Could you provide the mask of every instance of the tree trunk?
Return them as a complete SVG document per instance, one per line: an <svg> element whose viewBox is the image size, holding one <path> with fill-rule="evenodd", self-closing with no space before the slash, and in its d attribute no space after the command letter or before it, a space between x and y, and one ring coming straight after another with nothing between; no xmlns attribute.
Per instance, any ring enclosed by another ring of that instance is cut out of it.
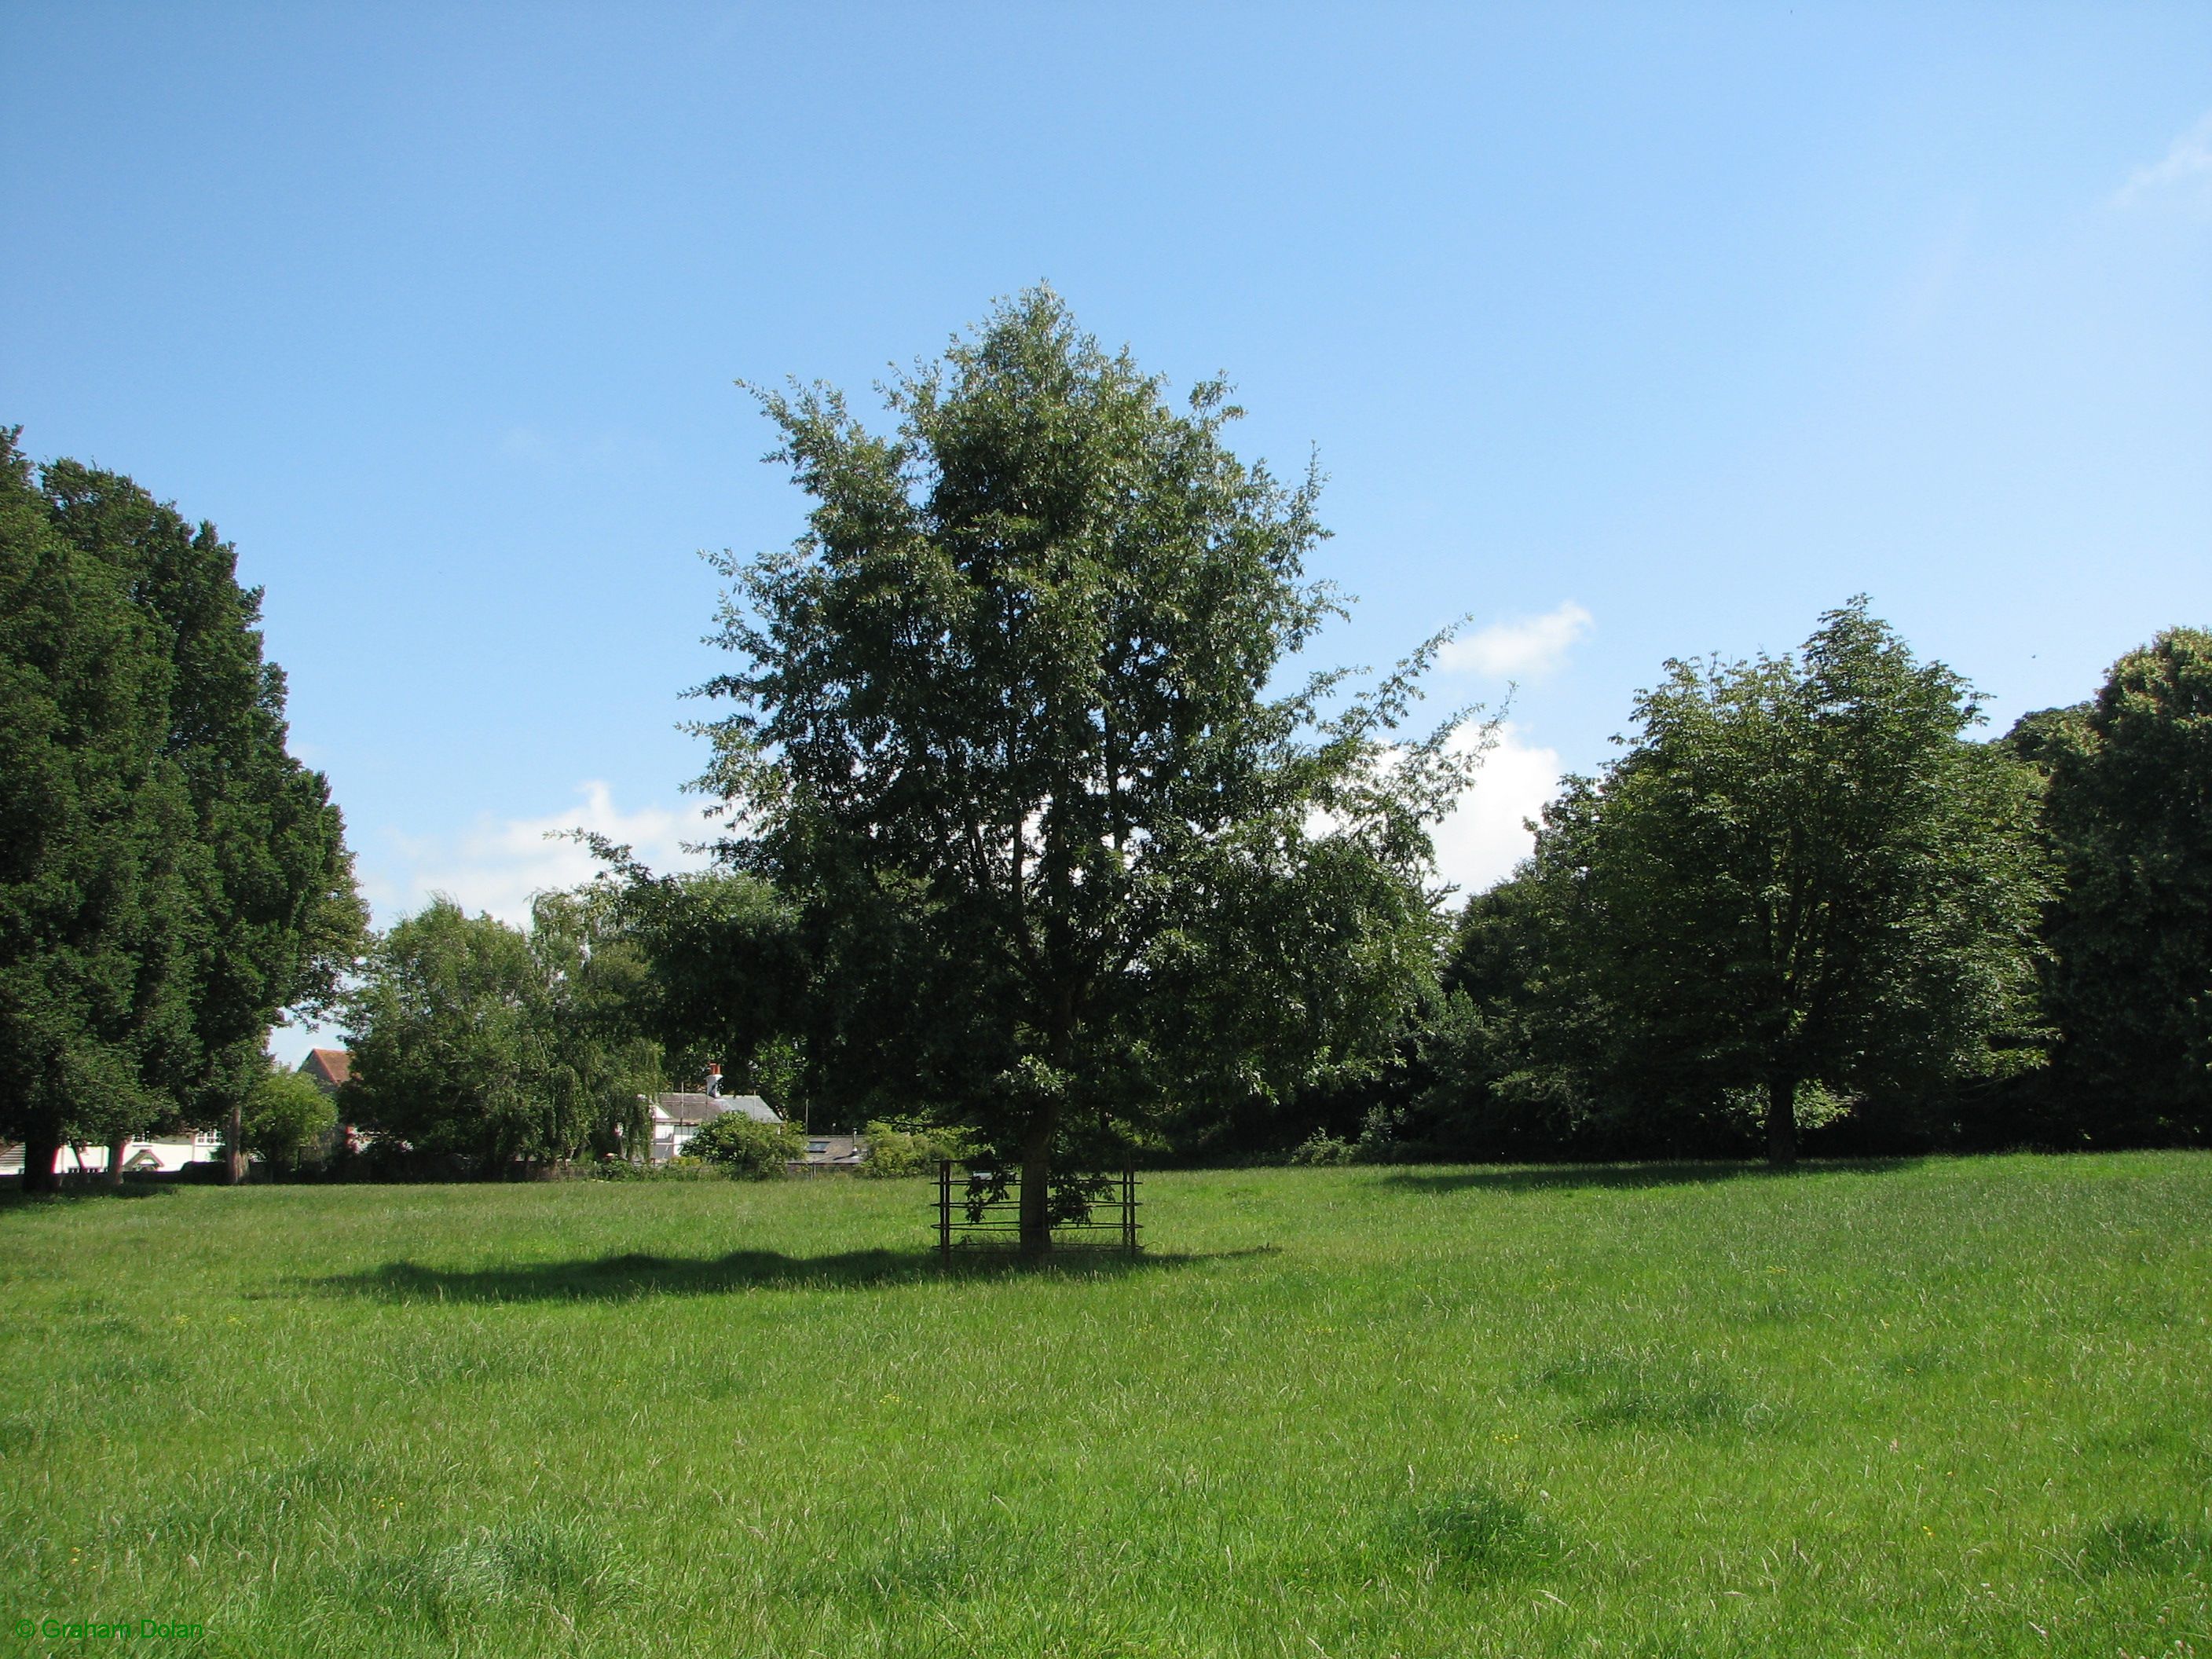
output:
<svg viewBox="0 0 2212 1659"><path fill-rule="evenodd" d="M1768 1157L1770 1164L1778 1169L1792 1167L1797 1159L1797 1126L1795 1113L1795 1099L1798 1085L1794 1079L1776 1079L1770 1081L1767 1119Z"/></svg>
<svg viewBox="0 0 2212 1659"><path fill-rule="evenodd" d="M26 1138L21 1189L26 1193L50 1193L57 1190L58 1185L55 1166L62 1144L58 1133L52 1131L33 1132Z"/></svg>
<svg viewBox="0 0 2212 1659"><path fill-rule="evenodd" d="M131 1138L127 1133L110 1141L107 1149L107 1163L104 1176L105 1184L111 1188L121 1188L124 1176L123 1166Z"/></svg>
<svg viewBox="0 0 2212 1659"><path fill-rule="evenodd" d="M1049 1203L1050 1145L1057 1113L1053 1107L1040 1107L1033 1116L1023 1136L1020 1188L1019 1251L1024 1259L1042 1260L1051 1249Z"/></svg>
<svg viewBox="0 0 2212 1659"><path fill-rule="evenodd" d="M243 1101L241 1097L234 1100L230 1109L225 1134L226 1167L225 1176L226 1182L232 1185L242 1184L246 1179L247 1168L246 1153L243 1143Z"/></svg>

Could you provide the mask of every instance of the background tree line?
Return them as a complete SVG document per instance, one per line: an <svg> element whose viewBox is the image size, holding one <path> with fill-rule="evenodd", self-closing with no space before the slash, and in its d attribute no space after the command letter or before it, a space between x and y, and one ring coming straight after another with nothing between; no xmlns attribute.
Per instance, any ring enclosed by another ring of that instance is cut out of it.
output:
<svg viewBox="0 0 2212 1659"><path fill-rule="evenodd" d="M2212 634L2178 629L2122 659L2096 700L2027 716L1996 742L1974 739L1975 696L1942 665L1923 664L1860 603L1830 615L1802 653L1742 663L1680 663L1637 705L1637 732L1604 775L1568 780L1515 876L1447 914L1398 983L1408 1000L1369 1044L1367 1069L1279 1088L1178 1089L1159 1110L1091 1126L1139 1156L1544 1158L1877 1153L1948 1148L2203 1144L2212 1133ZM823 1127L938 1124L989 1135L994 1125L897 1053L952 995L919 998L896 986L904 942L875 937L860 969L810 937L803 906L764 876L738 869L659 876L602 842L608 875L584 890L541 898L531 933L437 903L379 941L355 1007L359 1116L425 1146L493 1163L637 1147L633 1093L725 1060L732 1082ZM1262 938L1292 955L1306 934L1269 916Z"/></svg>
<svg viewBox="0 0 2212 1659"><path fill-rule="evenodd" d="M954 1133L1024 1173L1025 1243L1037 1249L1084 1173L1125 1158L1727 1156L1989 1146L2202 1143L2212 1126L2212 635L2179 629L2122 659L2097 697L1983 741L1979 695L1853 601L1783 656L1667 663L1611 766L1565 781L1515 875L1454 911L1437 879L1430 830L1472 779L1490 732L1464 710L1409 731L1434 639L1382 678L1291 672L1342 602L1303 568L1321 538L1316 477L1287 484L1228 447L1228 389L1204 383L1177 403L1126 353L1106 352L1041 288L885 389L894 429L870 431L827 386L757 393L811 511L792 548L722 564L728 578L706 789L723 821L712 870L659 875L603 842L599 880L539 898L526 930L439 902L368 939L324 781L283 753L282 674L260 660L257 595L236 586L229 548L120 477L4 452L6 830L0 902L0 1127L33 1151L169 1121L241 1123L271 1019L342 1005L355 1065L342 1109L392 1155L477 1174L644 1150L644 1096L722 1064L731 1082L817 1126Z"/></svg>
<svg viewBox="0 0 2212 1659"><path fill-rule="evenodd" d="M1860 605L1830 617L1798 658L1714 665L1680 664L1637 707L1639 732L1603 778L1572 780L1545 813L1534 855L1510 879L1466 904L1429 1013L1408 1039L1391 1086L1358 1103L1407 1152L1516 1158L1741 1154L1762 1139L1781 1157L1796 1131L1829 1152L2204 1144L2212 1138L2212 632L2176 628L2119 660L2093 701L2026 716L1996 742L1970 741L1974 696L1941 665L1923 665Z"/></svg>
<svg viewBox="0 0 2212 1659"><path fill-rule="evenodd" d="M659 877L608 845L598 908L637 953L634 1026L694 1072L710 1056L787 1109L842 1128L894 1115L969 1132L1010 1162L1091 1167L1116 1157L1643 1157L2199 1141L2207 1136L2212 999L2212 645L2181 629L2123 659L2099 697L1984 740L1979 696L1854 601L1784 656L1667 665L1611 767L1565 784L1515 876L1451 913L1436 886L1427 835L1480 745L1400 737L1422 659L1359 697L1332 675L1270 698L1266 688L1334 604L1296 574L1317 536L1311 485L1285 489L1227 453L1225 394L1206 386L1180 411L1126 357L1103 354L1041 289L890 391L896 434L870 434L829 388L762 395L814 512L793 550L732 562L724 636L739 665L706 690L733 701L706 785L732 816L714 872Z"/></svg>

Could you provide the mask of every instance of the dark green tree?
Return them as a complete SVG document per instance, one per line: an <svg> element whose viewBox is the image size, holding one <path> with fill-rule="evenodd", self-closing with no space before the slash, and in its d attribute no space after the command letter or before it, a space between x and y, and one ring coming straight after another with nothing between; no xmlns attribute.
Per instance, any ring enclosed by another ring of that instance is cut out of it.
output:
<svg viewBox="0 0 2212 1659"><path fill-rule="evenodd" d="M1667 681L1638 700L1638 733L1599 783L1576 781L1547 812L1535 863L1570 933L1557 952L1543 1010L1557 1053L1579 1054L1585 1097L1635 1097L1711 1111L1750 1094L1762 1100L1770 1159L1784 1165L1796 1158L1801 1097L1911 1094L2040 1060L2034 1000L2037 916L2051 888L2050 864L2036 832L2039 779L2002 749L1964 738L1980 717L1977 696L1946 666L1922 663L1861 601L1827 615L1800 654L1737 662L1670 662Z"/></svg>
<svg viewBox="0 0 2212 1659"><path fill-rule="evenodd" d="M769 880L794 908L815 1022L804 1043L809 1088L858 1119L920 1105L979 1133L1023 1171L1022 1246L1048 1249L1052 1169L1194 1100L1281 1096L1376 1064L1433 969L1439 926L1428 893L1429 823L1461 789L1473 757L1443 730L1391 750L1425 652L1367 696L1341 697L1338 676L1271 697L1274 676L1337 606L1301 573L1316 540L1316 478L1289 489L1225 447L1226 388L1202 384L1179 412L1126 354L1107 355L1043 289L998 308L981 332L886 388L897 435L870 434L829 388L760 394L797 481L815 500L808 532L790 551L723 565L735 580L720 638L744 664L704 689L738 705L713 728L717 759L707 781L732 810L732 860Z"/></svg>
<svg viewBox="0 0 2212 1659"><path fill-rule="evenodd" d="M1640 1141L1598 1133L1591 1103L1580 1085L1583 1009L1566 955L1571 932L1560 908L1568 893L1528 861L1504 882L1468 900L1455 922L1440 990L1415 1033L1408 1136L1445 1153L1485 1159L1531 1160L1592 1150L1635 1154L1647 1149Z"/></svg>
<svg viewBox="0 0 2212 1659"><path fill-rule="evenodd" d="M354 1059L342 1103L357 1122L425 1156L465 1160L487 1175L539 1151L556 1130L549 1081L553 1060L544 1036L540 969L526 934L488 915L469 916L450 900L438 898L377 939L346 1006L346 1042Z"/></svg>
<svg viewBox="0 0 2212 1659"><path fill-rule="evenodd" d="M170 1080L192 1065L190 886L179 866L194 826L185 777L167 742L172 663L163 628L134 598L127 573L63 536L11 430L0 430L0 1136L23 1141L26 1189L51 1188L57 1151L66 1140L110 1142L179 1104Z"/></svg>
<svg viewBox="0 0 2212 1659"><path fill-rule="evenodd" d="M597 889L612 903L608 915L640 966L625 1008L635 1030L659 1043L667 1066L678 1076L701 1076L709 1061L723 1065L732 1085L767 1094L780 1110L787 1109L784 1056L811 1016L834 1042L835 1013L811 1009L796 913L761 877L725 868L658 875L634 858L632 849L585 831L576 832L608 868Z"/></svg>
<svg viewBox="0 0 2212 1659"><path fill-rule="evenodd" d="M2065 895L2050 911L2049 1012L2062 1034L2052 1086L2060 1096L2057 1115L2081 1137L2109 1144L2201 1144L2212 1139L2212 630L2175 628L2118 660L2092 703L2023 718L2010 740L2050 772L2046 822L2065 864Z"/></svg>
<svg viewBox="0 0 2212 1659"><path fill-rule="evenodd" d="M337 811L322 775L304 767L286 750L284 674L263 659L259 592L237 583L235 550L206 522L193 526L127 477L60 459L43 469L42 487L53 528L81 552L113 569L161 639L169 665L163 755L181 776L192 814L178 862L189 896L185 923L171 939L190 982L191 1044L164 1055L152 1085L175 1097L185 1121L228 1127L234 1181L244 1174L238 1115L263 1071L265 1033L289 1009L326 1006L336 979L350 963L363 921Z"/></svg>
<svg viewBox="0 0 2212 1659"><path fill-rule="evenodd" d="M470 917L449 899L439 898L378 939L347 1002L348 1042L354 1058L344 1103L361 1124L430 1158L454 1161L490 1178L520 1163L565 1163L588 1151L634 1152L649 1141L650 1127L641 1097L660 1087L659 1048L640 1028L635 1008L646 967L615 916L615 895L602 886L539 896L529 933L484 915Z"/></svg>

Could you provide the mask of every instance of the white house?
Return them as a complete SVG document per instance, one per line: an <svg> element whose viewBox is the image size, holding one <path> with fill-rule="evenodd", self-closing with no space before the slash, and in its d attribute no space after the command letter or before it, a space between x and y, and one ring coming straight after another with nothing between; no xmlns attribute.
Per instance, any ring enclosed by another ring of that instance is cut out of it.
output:
<svg viewBox="0 0 2212 1659"><path fill-rule="evenodd" d="M197 1132L168 1138L129 1141L125 1148L124 1168L126 1174L173 1173L190 1163L212 1161L222 1140L219 1133ZM58 1176L106 1171L109 1149L88 1145L81 1151L64 1145L56 1158L55 1168ZM0 1176L20 1176L23 1170L23 1146L11 1144L0 1147Z"/></svg>
<svg viewBox="0 0 2212 1659"><path fill-rule="evenodd" d="M768 1123L781 1122L780 1116L757 1095L725 1095L703 1092L663 1093L652 1097L653 1161L661 1163L680 1155L704 1123L726 1112L735 1111L755 1121Z"/></svg>

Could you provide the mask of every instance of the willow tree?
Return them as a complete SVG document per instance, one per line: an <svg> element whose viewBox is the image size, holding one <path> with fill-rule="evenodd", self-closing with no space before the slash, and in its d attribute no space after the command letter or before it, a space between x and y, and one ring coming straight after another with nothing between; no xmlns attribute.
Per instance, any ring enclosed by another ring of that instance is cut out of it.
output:
<svg viewBox="0 0 2212 1659"><path fill-rule="evenodd" d="M1332 673L1271 696L1277 674L1340 605L1303 568L1319 538L1316 475L1289 487L1226 447L1227 388L1204 382L1179 410L1126 353L1107 354L1043 288L999 307L981 330L884 389L897 432L872 434L829 387L757 392L797 482L814 500L806 532L787 550L721 564L732 579L719 638L744 664L702 689L738 706L716 723L710 786L728 805L731 861L769 877L792 905L811 982L800 1036L814 1097L860 1106L893 1096L978 1132L1022 1173L1021 1240L1030 1255L1049 1249L1054 1167L1193 1096L1263 1097L1376 1066L1433 967L1437 934L1427 824L1455 799L1480 747L1451 741L1457 722L1392 747L1430 647L1364 694Z"/></svg>

